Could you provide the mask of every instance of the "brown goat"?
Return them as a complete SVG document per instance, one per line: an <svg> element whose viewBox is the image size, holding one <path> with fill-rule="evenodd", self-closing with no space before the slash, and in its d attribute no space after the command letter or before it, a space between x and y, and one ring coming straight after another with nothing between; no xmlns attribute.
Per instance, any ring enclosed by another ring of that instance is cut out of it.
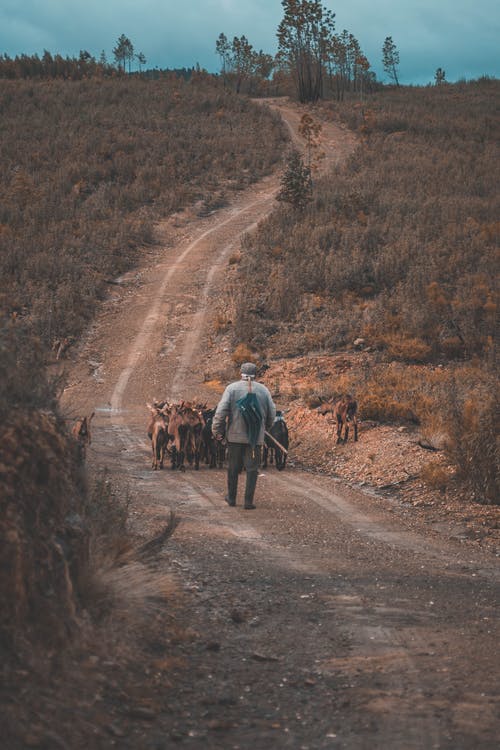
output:
<svg viewBox="0 0 500 750"><path fill-rule="evenodd" d="M85 457L86 447L91 444L91 436L90 425L95 413L94 411L90 416L85 416L77 418L72 428L72 434L79 445L82 456Z"/></svg>
<svg viewBox="0 0 500 750"><path fill-rule="evenodd" d="M151 440L152 448L152 468L155 470L163 468L164 459L169 440L168 425L170 407L167 402L158 402L154 401L153 405L147 404L151 414L151 420L148 429L148 436Z"/></svg>
<svg viewBox="0 0 500 750"><path fill-rule="evenodd" d="M354 429L354 440L358 442L357 402L351 395L345 394L336 401L323 403L317 410L320 414L332 413L337 425L337 443L347 443L349 432L349 426L352 421Z"/></svg>
<svg viewBox="0 0 500 750"><path fill-rule="evenodd" d="M52 345L52 349L55 353L57 360L61 359L72 344L72 339L67 337L55 340Z"/></svg>
<svg viewBox="0 0 500 750"><path fill-rule="evenodd" d="M203 415L203 407L207 405L193 405L189 403L184 403L184 420L188 427L188 431L186 445L186 456L190 464L194 463L195 470L199 469L202 444L202 433L205 423Z"/></svg>
<svg viewBox="0 0 500 750"><path fill-rule="evenodd" d="M201 450L202 431L204 423L202 412L197 408L191 404L183 401L179 404L173 405L170 414L168 429L169 437L173 440L172 457L172 469L178 469L185 472L185 466L184 462L186 458L191 465L194 461L195 469L199 469L200 454Z"/></svg>

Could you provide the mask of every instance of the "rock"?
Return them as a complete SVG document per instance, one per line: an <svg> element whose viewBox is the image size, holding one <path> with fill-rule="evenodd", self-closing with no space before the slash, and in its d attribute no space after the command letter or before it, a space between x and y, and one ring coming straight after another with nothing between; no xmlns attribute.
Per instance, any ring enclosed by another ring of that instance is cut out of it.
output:
<svg viewBox="0 0 500 750"><path fill-rule="evenodd" d="M354 340L353 345L355 349L359 350L364 348L365 344L365 339L360 337Z"/></svg>
<svg viewBox="0 0 500 750"><path fill-rule="evenodd" d="M234 609L231 613L231 617L232 621L238 624L245 622L245 616L238 610Z"/></svg>
<svg viewBox="0 0 500 750"><path fill-rule="evenodd" d="M219 719L213 719L208 722L208 729L218 731L223 731L231 729L235 726L233 723L227 720Z"/></svg>
<svg viewBox="0 0 500 750"><path fill-rule="evenodd" d="M69 747L60 736L53 731L48 731L44 733L42 741L42 747L49 747L55 750L69 750Z"/></svg>
<svg viewBox="0 0 500 750"><path fill-rule="evenodd" d="M129 709L127 713L130 717L149 721L156 719L156 712L149 708L140 706L136 706Z"/></svg>
<svg viewBox="0 0 500 750"><path fill-rule="evenodd" d="M107 729L110 734L116 737L124 737L127 733L117 725L113 723L107 725Z"/></svg>
<svg viewBox="0 0 500 750"><path fill-rule="evenodd" d="M279 657L272 655L266 655L258 652L254 652L252 655L252 659L262 662L274 662L279 661Z"/></svg>
<svg viewBox="0 0 500 750"><path fill-rule="evenodd" d="M439 451L440 449L424 438L421 438L417 441L417 445L423 449L435 452Z"/></svg>
<svg viewBox="0 0 500 750"><path fill-rule="evenodd" d="M206 644L206 649L209 651L216 652L220 651L221 645L219 642L211 641Z"/></svg>

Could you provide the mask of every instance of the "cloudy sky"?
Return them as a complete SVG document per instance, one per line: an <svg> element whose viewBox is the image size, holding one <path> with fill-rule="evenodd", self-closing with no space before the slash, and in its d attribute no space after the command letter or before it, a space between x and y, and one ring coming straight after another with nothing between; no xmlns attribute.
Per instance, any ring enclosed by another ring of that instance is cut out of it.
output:
<svg viewBox="0 0 500 750"><path fill-rule="evenodd" d="M44 50L74 57L83 49L98 57L103 49L109 61L113 61L112 50L122 32L132 41L136 52L144 52L148 67L191 67L197 63L211 72L218 72L219 64L215 51L215 41L222 31L229 39L245 34L255 49L274 54L276 50L276 29L282 17L282 6L279 0L0 0L0 55L42 54ZM403 84L425 84L432 81L437 67L445 68L447 80L472 79L484 75L500 77L500 3L496 0L349 0L325 0L323 4L336 13L336 31L346 29L356 37L379 78L385 80L381 62L381 50L385 37L392 36L400 55L399 75Z"/></svg>

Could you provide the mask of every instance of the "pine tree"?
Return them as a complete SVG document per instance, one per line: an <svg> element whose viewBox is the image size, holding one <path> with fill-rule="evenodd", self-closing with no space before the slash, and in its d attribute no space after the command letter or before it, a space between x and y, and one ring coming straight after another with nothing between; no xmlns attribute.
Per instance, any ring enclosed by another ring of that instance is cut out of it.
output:
<svg viewBox="0 0 500 750"><path fill-rule="evenodd" d="M298 95L300 102L315 102L323 95L323 72L325 56L334 28L334 18L335 14L325 8L319 0L282 0L284 16L278 28L277 34L279 46L278 56L280 61L288 70L295 80Z"/></svg>
<svg viewBox="0 0 500 750"><path fill-rule="evenodd" d="M278 201L289 203L295 210L302 210L312 199L312 186L311 171L309 167L305 166L302 156L297 150L293 150L289 155L287 161L287 166L281 180L281 189L277 197Z"/></svg>
<svg viewBox="0 0 500 750"><path fill-rule="evenodd" d="M139 65L139 72L142 72L142 67L144 64L145 66L147 61L145 56L143 52L140 52L135 55Z"/></svg>
<svg viewBox="0 0 500 750"><path fill-rule="evenodd" d="M444 83L446 83L445 76L445 71L440 67L439 66L436 70L435 75L435 85L440 85Z"/></svg>
<svg viewBox="0 0 500 750"><path fill-rule="evenodd" d="M399 83L397 72L397 67L399 64L399 53L394 42L393 43L392 37L388 36L385 40L382 50L383 56L383 66L385 71L398 87Z"/></svg>
<svg viewBox="0 0 500 750"><path fill-rule="evenodd" d="M118 67L125 72L126 68L126 62L129 61L129 73L131 62L134 56L134 48L132 43L129 38L122 34L117 41L116 47L113 50L113 54Z"/></svg>

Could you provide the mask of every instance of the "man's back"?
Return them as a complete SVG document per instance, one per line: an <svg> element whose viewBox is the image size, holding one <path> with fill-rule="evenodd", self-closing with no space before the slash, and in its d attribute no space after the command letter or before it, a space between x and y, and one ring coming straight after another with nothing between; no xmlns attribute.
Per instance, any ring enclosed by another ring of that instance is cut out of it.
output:
<svg viewBox="0 0 500 750"><path fill-rule="evenodd" d="M225 435L229 443L249 443L246 423L236 402L250 392L255 393L263 419L257 442L258 446L264 443L264 430L269 430L274 422L276 411L271 395L267 387L260 383L243 379L228 385L217 407L213 422L213 433ZM229 421L226 428L226 419Z"/></svg>
<svg viewBox="0 0 500 750"><path fill-rule="evenodd" d="M212 430L215 435L226 436L228 448L228 492L225 499L229 506L235 506L237 502L238 477L244 467L246 471L244 509L255 509L254 496L261 457L261 447L264 441L264 431L270 429L275 419L276 409L269 391L264 385L254 381L256 374L256 364L247 362L241 365L241 380L227 386L217 407L214 417ZM257 402L262 419L256 443L255 444L250 414L256 414L249 405L245 414L250 423L248 428L238 402L250 393L254 395ZM249 429L252 434L252 440L249 439Z"/></svg>

